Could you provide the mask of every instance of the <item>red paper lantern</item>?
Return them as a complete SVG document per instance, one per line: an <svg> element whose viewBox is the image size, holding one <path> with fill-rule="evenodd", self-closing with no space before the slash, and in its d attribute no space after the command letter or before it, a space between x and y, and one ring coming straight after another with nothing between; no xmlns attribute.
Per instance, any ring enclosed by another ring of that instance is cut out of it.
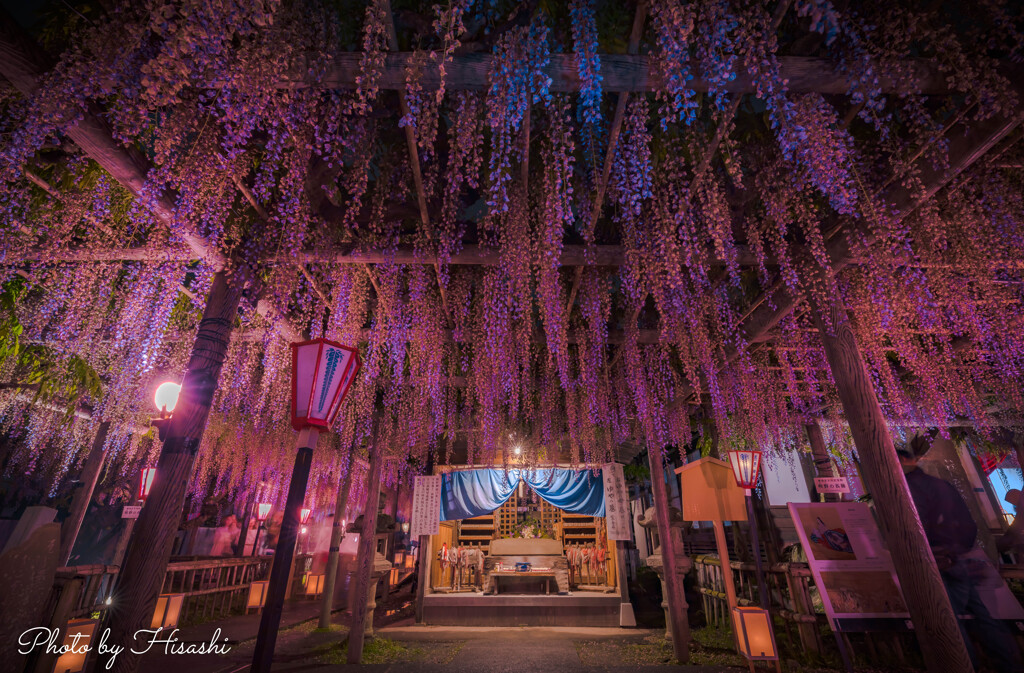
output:
<svg viewBox="0 0 1024 673"><path fill-rule="evenodd" d="M292 427L297 431L308 427L329 428L340 410L341 404L361 365L357 350L325 339L317 339L309 341L291 344L293 359L292 396L291 403Z"/></svg>
<svg viewBox="0 0 1024 673"><path fill-rule="evenodd" d="M728 452L729 458L737 486L746 489L754 489L760 477L762 452L755 450L734 450Z"/></svg>
<svg viewBox="0 0 1024 673"><path fill-rule="evenodd" d="M261 522L265 521L269 515L272 506L271 503L259 503L257 506L257 520Z"/></svg>
<svg viewBox="0 0 1024 673"><path fill-rule="evenodd" d="M300 511L300 520L301 524L306 524L310 516L312 510L308 507L303 507Z"/></svg>
<svg viewBox="0 0 1024 673"><path fill-rule="evenodd" d="M138 498L143 501L147 499L151 489L156 472L156 467L149 467L143 469L141 473L140 484Z"/></svg>

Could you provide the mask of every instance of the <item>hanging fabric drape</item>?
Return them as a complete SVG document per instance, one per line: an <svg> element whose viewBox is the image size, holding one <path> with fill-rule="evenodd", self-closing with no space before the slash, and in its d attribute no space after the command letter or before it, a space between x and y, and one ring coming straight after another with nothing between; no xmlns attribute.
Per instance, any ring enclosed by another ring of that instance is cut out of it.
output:
<svg viewBox="0 0 1024 673"><path fill-rule="evenodd" d="M511 497L521 479L543 499L554 506L569 512L604 517L605 511L603 478L588 470L578 471L560 468L534 470L510 470L484 469L453 471L442 476L441 520L452 520L470 518L490 513L497 509Z"/></svg>

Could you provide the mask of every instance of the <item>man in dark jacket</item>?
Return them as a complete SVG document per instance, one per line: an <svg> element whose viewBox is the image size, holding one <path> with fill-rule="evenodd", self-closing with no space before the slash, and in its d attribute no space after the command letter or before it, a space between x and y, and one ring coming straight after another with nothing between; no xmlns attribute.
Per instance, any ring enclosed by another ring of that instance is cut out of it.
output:
<svg viewBox="0 0 1024 673"><path fill-rule="evenodd" d="M905 477L928 541L941 574L954 611L958 616L971 615L974 633L998 672L1017 673L1023 670L1019 648L1007 626L990 615L979 594L971 570L971 562L963 556L976 545L977 526L967 505L955 486L941 479L928 475L917 466L918 459L929 447L924 437L916 437L908 446L897 451ZM971 658L977 670L976 653L961 620L960 625Z"/></svg>

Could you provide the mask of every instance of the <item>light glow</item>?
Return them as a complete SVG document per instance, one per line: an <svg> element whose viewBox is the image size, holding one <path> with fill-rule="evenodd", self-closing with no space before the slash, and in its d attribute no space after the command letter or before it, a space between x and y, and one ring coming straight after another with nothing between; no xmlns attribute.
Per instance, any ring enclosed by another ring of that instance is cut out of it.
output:
<svg viewBox="0 0 1024 673"><path fill-rule="evenodd" d="M163 383L156 389L154 397L154 402L158 410L162 412L172 412L175 408L180 394L181 386L179 383L169 381Z"/></svg>

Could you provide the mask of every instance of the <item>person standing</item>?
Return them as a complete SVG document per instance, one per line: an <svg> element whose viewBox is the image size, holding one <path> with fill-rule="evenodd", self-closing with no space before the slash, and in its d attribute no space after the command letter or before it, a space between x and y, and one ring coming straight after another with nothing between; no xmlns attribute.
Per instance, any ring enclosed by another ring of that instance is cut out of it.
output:
<svg viewBox="0 0 1024 673"><path fill-rule="evenodd" d="M972 616L973 632L1000 673L1019 673L1024 670L1019 649L1008 627L1002 622L992 617L980 597L972 568L973 559L967 557L976 546L977 526L966 503L954 485L941 479L927 474L918 467L918 458L930 448L925 437L915 437L906 448L899 448L897 452L909 489L955 614ZM959 621L972 662L978 667L976 652L965 628L964 620Z"/></svg>

